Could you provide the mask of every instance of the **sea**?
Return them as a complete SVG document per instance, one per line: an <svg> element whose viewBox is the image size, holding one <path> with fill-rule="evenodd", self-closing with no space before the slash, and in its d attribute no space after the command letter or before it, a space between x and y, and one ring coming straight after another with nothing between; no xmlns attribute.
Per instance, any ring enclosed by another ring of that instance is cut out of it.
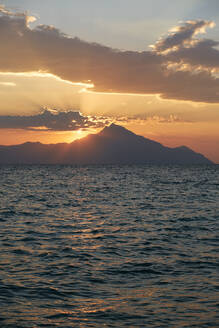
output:
<svg viewBox="0 0 219 328"><path fill-rule="evenodd" d="M117 165L83 166L49 166L0 166L0 328L77 327L125 327L168 328L173 327L196 328L219 327L219 165L199 166L121 166Z"/></svg>

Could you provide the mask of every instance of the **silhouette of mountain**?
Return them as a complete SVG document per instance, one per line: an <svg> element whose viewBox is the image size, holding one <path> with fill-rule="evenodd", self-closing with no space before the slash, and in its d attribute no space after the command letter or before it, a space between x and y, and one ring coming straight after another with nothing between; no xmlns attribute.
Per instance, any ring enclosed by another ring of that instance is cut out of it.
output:
<svg viewBox="0 0 219 328"><path fill-rule="evenodd" d="M0 146L0 164L214 164L201 154L197 153L185 146L173 148L166 147L159 143L135 134L121 126L112 124L106 127L99 134L91 134L84 138L75 141L69 144L63 143L46 145L38 142L34 143L28 142L20 145L10 146Z"/></svg>

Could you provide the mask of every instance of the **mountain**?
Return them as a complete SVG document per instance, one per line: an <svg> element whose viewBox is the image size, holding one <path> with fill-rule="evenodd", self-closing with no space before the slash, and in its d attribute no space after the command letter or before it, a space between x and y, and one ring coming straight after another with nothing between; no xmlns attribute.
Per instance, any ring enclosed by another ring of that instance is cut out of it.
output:
<svg viewBox="0 0 219 328"><path fill-rule="evenodd" d="M20 145L10 146L0 146L0 164L214 164L201 154L197 153L190 149L184 146L175 148L166 147L159 143L149 139L139 136L119 125L112 124L106 127L98 134L91 134L84 138L75 141L69 144L63 143L46 145L38 142L34 143L28 142Z"/></svg>

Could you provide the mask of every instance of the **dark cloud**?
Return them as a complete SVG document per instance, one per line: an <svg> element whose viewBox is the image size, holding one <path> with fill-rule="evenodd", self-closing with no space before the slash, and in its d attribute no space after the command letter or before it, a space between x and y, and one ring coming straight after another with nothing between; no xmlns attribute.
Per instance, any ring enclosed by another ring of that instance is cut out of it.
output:
<svg viewBox="0 0 219 328"><path fill-rule="evenodd" d="M80 129L97 128L105 126L105 124L110 123L104 118L98 117L84 116L79 113L81 112L74 111L62 112L46 110L39 114L31 116L0 116L0 129L15 129L36 130L41 129L39 130L68 131L72 131Z"/></svg>
<svg viewBox="0 0 219 328"><path fill-rule="evenodd" d="M180 26L167 37L159 40L154 47L154 51L163 55L166 59L172 63L180 63L182 67L184 63L185 64L189 64L193 69L207 69L215 71L218 71L219 67L219 51L215 48L219 45L218 41L207 39L199 39L194 36L200 32L205 32L206 27L213 27L213 22L201 20L199 21L192 21L186 22L184 26Z"/></svg>
<svg viewBox="0 0 219 328"><path fill-rule="evenodd" d="M84 82L91 81L94 85L94 90L102 92L112 92L152 94L159 94L164 98L178 99L205 102L219 102L219 79L215 77L209 72L202 70L195 71L193 68L182 71L181 68L173 71L168 68L171 63L183 64L188 63L193 64L196 60L200 65L201 59L197 52L197 47L205 48L205 58L201 61L210 62L210 58L214 57L213 67L218 61L218 51L214 49L214 45L203 41L195 47L193 43L193 36L212 23L206 21L188 22L165 39L158 41L153 51L138 52L117 50L94 43L85 42L77 38L70 38L54 27L42 25L31 30L27 23L27 16L1 13L0 18L0 42L1 46L0 59L0 71L11 71L15 72L26 71L46 71L73 82ZM162 53L171 48L176 53Z"/></svg>
<svg viewBox="0 0 219 328"><path fill-rule="evenodd" d="M214 71L218 71L219 69L219 52L215 47L219 45L219 42L207 39L204 39L193 43L194 44L189 47L181 47L176 50L177 51L172 51L167 57L171 62L182 63L188 64L196 68L207 69Z"/></svg>
<svg viewBox="0 0 219 328"><path fill-rule="evenodd" d="M186 22L183 26L176 27L167 37L163 38L162 38L155 44L154 49L158 52L162 52L173 48L174 47L182 46L183 44L188 43L192 39L195 34L209 26L211 26L212 22L201 20L197 20L199 21L190 21Z"/></svg>

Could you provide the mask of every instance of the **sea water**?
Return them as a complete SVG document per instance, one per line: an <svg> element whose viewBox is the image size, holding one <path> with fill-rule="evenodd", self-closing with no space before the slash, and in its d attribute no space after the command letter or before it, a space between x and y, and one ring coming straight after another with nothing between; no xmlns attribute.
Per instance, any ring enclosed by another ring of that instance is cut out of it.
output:
<svg viewBox="0 0 219 328"><path fill-rule="evenodd" d="M186 327L219 327L219 166L80 166L0 166L0 327L22 328L47 327Z"/></svg>

